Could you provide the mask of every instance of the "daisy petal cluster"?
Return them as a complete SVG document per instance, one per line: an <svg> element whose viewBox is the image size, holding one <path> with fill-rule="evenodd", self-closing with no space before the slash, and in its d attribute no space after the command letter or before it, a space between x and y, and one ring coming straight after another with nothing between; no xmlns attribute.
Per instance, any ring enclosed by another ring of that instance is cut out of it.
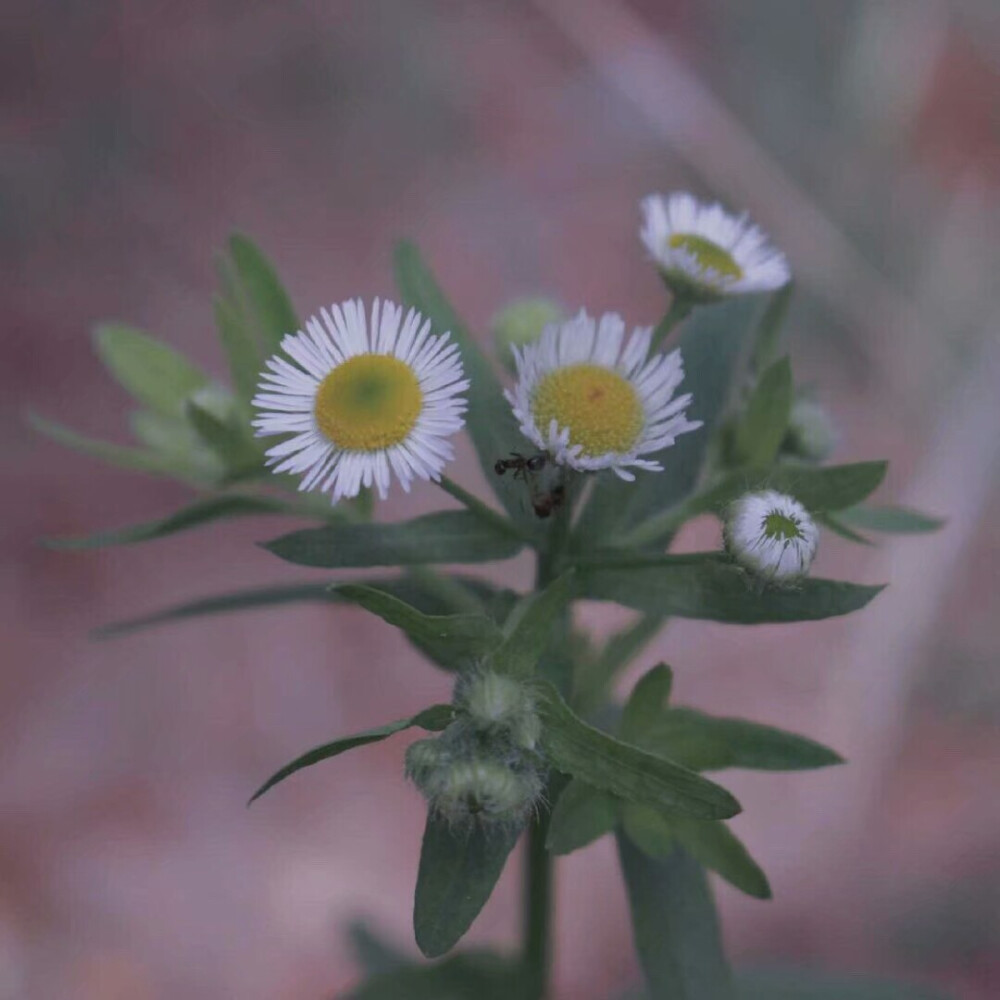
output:
<svg viewBox="0 0 1000 1000"><path fill-rule="evenodd" d="M640 237L667 283L676 294L698 302L709 302L728 295L769 291L779 288L790 280L790 272L785 256L770 244L765 234L744 215L730 215L721 205L701 203L688 193L678 192L670 195L650 195L641 202L642 221Z"/></svg>
<svg viewBox="0 0 1000 1000"><path fill-rule="evenodd" d="M755 574L775 582L793 582L807 573L815 556L818 542L818 531L812 517L802 504L792 497L772 490L745 494L732 504L725 521L724 536L727 549L740 565Z"/></svg>
<svg viewBox="0 0 1000 1000"><path fill-rule="evenodd" d="M253 423L258 436L291 435L267 451L267 461L275 472L301 476L300 489L328 491L333 502L356 496L362 488L374 486L384 499L393 475L407 492L413 479L436 480L454 452L448 437L462 428L467 405L463 394L470 384L464 377L458 348L447 334L431 335L429 322L412 309L404 317L402 307L375 299L368 318L361 300L350 300L323 310L305 323L305 330L283 338L281 353L269 359L253 404L258 413Z"/></svg>
<svg viewBox="0 0 1000 1000"><path fill-rule="evenodd" d="M560 464L582 471L612 469L621 479L634 480L633 468L662 472L660 462L643 457L672 445L678 435L697 429L702 423L689 420L685 412L691 401L691 395L674 396L685 375L679 350L650 357L651 328L636 328L626 340L624 320L611 312L596 320L582 311L571 321L547 326L537 341L514 350L518 384L505 393L523 434Z"/></svg>

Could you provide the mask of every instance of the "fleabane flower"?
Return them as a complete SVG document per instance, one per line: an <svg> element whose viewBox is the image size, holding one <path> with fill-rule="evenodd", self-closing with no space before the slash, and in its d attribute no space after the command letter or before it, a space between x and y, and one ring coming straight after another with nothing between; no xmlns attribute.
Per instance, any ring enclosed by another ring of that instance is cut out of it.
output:
<svg viewBox="0 0 1000 1000"><path fill-rule="evenodd" d="M463 394L470 384L464 377L458 348L446 334L432 336L429 323L412 309L404 317L402 307L374 299L368 321L362 301L353 299L323 310L305 323L305 330L284 337L280 354L269 359L253 404L258 413L253 422L258 436L292 435L267 451L267 462L275 472L302 476L299 489L328 491L333 502L356 496L362 488L374 486L384 499L393 475L407 492L413 479L436 480L454 452L448 438L462 428L467 405Z"/></svg>
<svg viewBox="0 0 1000 1000"><path fill-rule="evenodd" d="M642 457L672 445L678 435L697 429L702 422L689 420L685 414L692 395L674 396L684 376L680 350L649 356L651 328L636 328L626 342L624 321L616 314L606 313L597 321L582 311L573 320L547 326L537 341L514 350L518 384L506 393L522 433L559 463L584 472L611 468L621 479L634 480L633 468L662 472L660 462Z"/></svg>
<svg viewBox="0 0 1000 1000"><path fill-rule="evenodd" d="M642 221L640 236L666 282L675 293L697 302L709 302L728 295L768 291L779 288L789 282L790 274L785 256L770 244L765 234L744 215L732 216L720 204L703 204L685 191L668 195L648 195L641 203Z"/></svg>
<svg viewBox="0 0 1000 1000"><path fill-rule="evenodd" d="M807 573L815 556L818 542L818 531L812 518L804 506L792 497L772 490L744 494L728 510L724 525L724 538L727 549L740 565L755 574L775 582L793 582Z"/></svg>

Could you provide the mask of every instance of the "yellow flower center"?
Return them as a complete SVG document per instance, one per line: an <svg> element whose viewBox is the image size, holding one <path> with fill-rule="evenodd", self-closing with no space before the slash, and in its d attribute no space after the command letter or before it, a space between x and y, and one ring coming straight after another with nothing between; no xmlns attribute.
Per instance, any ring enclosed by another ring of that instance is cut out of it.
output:
<svg viewBox="0 0 1000 1000"><path fill-rule="evenodd" d="M423 395L417 378L409 365L390 355L364 354L350 358L330 372L320 384L315 398L314 411L318 426L324 435L340 449L352 451L376 451L402 442L414 427L423 406Z"/></svg>
<svg viewBox="0 0 1000 1000"><path fill-rule="evenodd" d="M616 372L594 364L582 363L561 368L547 375L539 383L532 399L532 411L538 428L546 435L551 421L555 420L560 429L568 428L570 445L581 445L583 457L594 457L612 452L623 453L635 445L644 423L643 409L637 392L628 380Z"/></svg>
<svg viewBox="0 0 1000 1000"><path fill-rule="evenodd" d="M743 271L728 251L700 235L688 233L676 233L669 237L669 246L674 249L683 249L694 257L699 267L704 270L713 270L724 277L738 279L742 277Z"/></svg>

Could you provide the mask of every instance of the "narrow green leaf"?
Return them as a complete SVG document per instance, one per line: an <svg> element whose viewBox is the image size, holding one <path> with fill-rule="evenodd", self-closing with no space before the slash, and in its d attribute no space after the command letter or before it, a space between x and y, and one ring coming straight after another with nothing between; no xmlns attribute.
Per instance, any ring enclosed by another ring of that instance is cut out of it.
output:
<svg viewBox="0 0 1000 1000"><path fill-rule="evenodd" d="M685 378L678 391L694 396L688 411L691 418L702 420L702 429L680 436L674 445L653 456L664 464L664 473L639 473L635 483L625 483L610 473L602 474L579 520L575 537L584 541L591 539L612 540L620 530L642 522L657 512L678 504L694 489L703 469L711 438L725 411L735 379L742 346L761 308L759 296L740 296L715 305L698 307L685 323L679 343L685 370Z"/></svg>
<svg viewBox="0 0 1000 1000"><path fill-rule="evenodd" d="M661 861L648 857L621 832L618 836L618 847L631 913L636 948L648 987L649 1000L732 1000L731 978L721 941L719 923L703 868L680 847Z"/></svg>
<svg viewBox="0 0 1000 1000"><path fill-rule="evenodd" d="M769 297L767 306L755 332L752 365L753 371L761 372L774 361L781 343L781 336L793 292L793 283L789 282Z"/></svg>
<svg viewBox="0 0 1000 1000"><path fill-rule="evenodd" d="M566 786L557 800L551 815L546 844L548 850L557 855L568 854L589 844L613 830L618 820L618 802L615 796L574 778Z"/></svg>
<svg viewBox="0 0 1000 1000"><path fill-rule="evenodd" d="M786 357L775 362L763 372L749 400L741 421L736 429L735 442L736 455L741 463L753 467L766 468L773 463L787 431L793 395L793 384L790 360Z"/></svg>
<svg viewBox="0 0 1000 1000"><path fill-rule="evenodd" d="M871 540L852 529L837 515L827 512L814 515L817 522L835 534L849 541L866 546L873 546L874 544Z"/></svg>
<svg viewBox="0 0 1000 1000"><path fill-rule="evenodd" d="M668 816L656 807L640 803L628 802L623 804L621 812L621 824L625 835L647 856L657 859L665 859L677 848L678 844Z"/></svg>
<svg viewBox="0 0 1000 1000"><path fill-rule="evenodd" d="M629 742L635 742L638 737L662 718L667 706L673 683L673 674L671 668L664 663L660 663L649 671L638 681L625 705L621 719L620 732L623 739Z"/></svg>
<svg viewBox="0 0 1000 1000"><path fill-rule="evenodd" d="M263 455L249 432L249 426L242 426L232 413L223 417L203 401L196 398L188 401L185 413L204 445L215 454L231 475L263 472Z"/></svg>
<svg viewBox="0 0 1000 1000"><path fill-rule="evenodd" d="M250 402L256 392L262 369L262 364L257 343L253 333L242 320L240 313L233 303L220 296L216 296L213 302L215 321L220 341L227 358L231 377L236 396L245 411L249 412Z"/></svg>
<svg viewBox="0 0 1000 1000"><path fill-rule="evenodd" d="M736 1000L949 1000L949 996L935 989L917 986L913 984L871 979L865 976L820 972L812 970L787 969L783 970L761 970L739 973L736 978Z"/></svg>
<svg viewBox="0 0 1000 1000"><path fill-rule="evenodd" d="M505 824L488 827L480 823L457 827L431 812L428 817L423 840L414 904L414 928L417 945L427 958L436 958L449 951L467 931L488 899L521 832L520 828Z"/></svg>
<svg viewBox="0 0 1000 1000"><path fill-rule="evenodd" d="M416 565L428 563L475 563L506 559L516 555L523 545L521 540L503 532L467 511L445 511L398 523L335 525L298 531L264 544L263 548L294 564L323 568Z"/></svg>
<svg viewBox="0 0 1000 1000"><path fill-rule="evenodd" d="M663 626L665 618L657 614L643 614L632 624L623 628L611 636L597 656L589 659L583 658L579 661L574 682L574 695L573 702L580 714L586 714L605 700L605 695L614 676L638 655Z"/></svg>
<svg viewBox="0 0 1000 1000"><path fill-rule="evenodd" d="M295 333L301 328L296 313L289 297L278 277L274 266L249 238L241 234L234 234L229 241L229 248L239 286L246 300L247 311L257 329L260 345L265 356L276 353L284 336Z"/></svg>
<svg viewBox="0 0 1000 1000"><path fill-rule="evenodd" d="M509 959L483 952L463 952L431 965L410 965L389 971L370 979L346 996L342 1000L515 1000L525 995L520 964Z"/></svg>
<svg viewBox="0 0 1000 1000"><path fill-rule="evenodd" d="M641 745L648 750L682 763L693 770L713 770L732 767L779 771L814 769L842 763L843 759L836 752L809 738L773 727L737 718L715 717L687 708L671 708L655 724L643 732Z"/></svg>
<svg viewBox="0 0 1000 1000"><path fill-rule="evenodd" d="M45 542L46 546L53 549L87 549L134 543L158 538L194 528L210 522L229 518L261 514L289 513L291 509L288 504L282 501L268 498L233 495L224 495L196 501L164 518L133 525L124 528L95 533L88 536L50 539Z"/></svg>
<svg viewBox="0 0 1000 1000"><path fill-rule="evenodd" d="M532 674L547 645L554 627L566 608L572 595L573 575L571 571L561 576L543 590L527 598L519 609L515 609L505 628L506 635L503 642L492 655L489 665L499 673L519 677L526 677Z"/></svg>
<svg viewBox="0 0 1000 1000"><path fill-rule="evenodd" d="M124 325L110 324L98 327L95 332L95 345L100 358L119 383L135 398L153 411L168 416L181 416L186 401L192 393L208 384L208 377L173 349L140 331Z"/></svg>
<svg viewBox="0 0 1000 1000"><path fill-rule="evenodd" d="M675 811L707 819L727 818L740 812L740 805L728 791L681 766L622 742L588 725L574 714L551 685L541 682L538 686L540 694L540 708L544 725L542 741L544 750L553 766L563 772L627 800L651 803L671 812Z"/></svg>
<svg viewBox="0 0 1000 1000"><path fill-rule="evenodd" d="M302 755L280 769L258 788L250 798L248 806L277 784L298 771L357 747L381 741L402 730L415 726L431 731L442 731L454 718L454 711L451 705L434 705L412 717L400 720L316 747Z"/></svg>
<svg viewBox="0 0 1000 1000"><path fill-rule="evenodd" d="M412 968L408 956L386 939L365 920L359 919L351 922L347 929L347 934L354 959L367 979L406 968Z"/></svg>
<svg viewBox="0 0 1000 1000"><path fill-rule="evenodd" d="M174 458L138 448L120 445L87 437L63 425L33 413L27 413L27 420L34 429L62 445L115 466L156 475L191 479L191 469Z"/></svg>
<svg viewBox="0 0 1000 1000"><path fill-rule="evenodd" d="M506 510L520 524L536 532L537 528L524 482L513 480L512 475L497 476L494 471L495 462L515 451L530 447L520 432L509 405L504 398L500 382L488 358L456 314L415 245L405 241L397 245L394 257L395 278L403 302L419 311L431 324L436 334L448 332L460 349L465 373L476 389L469 396L466 423L485 476Z"/></svg>
<svg viewBox="0 0 1000 1000"><path fill-rule="evenodd" d="M790 588L760 587L739 568L724 559L672 563L667 555L658 565L652 561L644 565L578 569L579 597L613 601L646 613L746 624L824 619L853 612L867 604L884 588L808 577Z"/></svg>
<svg viewBox="0 0 1000 1000"><path fill-rule="evenodd" d="M424 614L409 604L375 587L349 584L334 587L340 596L362 607L400 629L435 662L449 670L460 670L477 662L486 656L502 642L503 635L498 626L484 614L467 613L440 616Z"/></svg>
<svg viewBox="0 0 1000 1000"><path fill-rule="evenodd" d="M925 514L909 508L888 506L856 506L840 511L840 518L852 526L866 530L889 533L923 533L936 531L946 523L946 519Z"/></svg>

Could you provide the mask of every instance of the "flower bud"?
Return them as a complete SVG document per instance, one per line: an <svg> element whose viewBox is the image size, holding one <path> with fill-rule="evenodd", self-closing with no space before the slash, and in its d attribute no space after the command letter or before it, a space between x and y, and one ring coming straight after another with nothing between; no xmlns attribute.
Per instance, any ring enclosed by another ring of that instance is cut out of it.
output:
<svg viewBox="0 0 1000 1000"><path fill-rule="evenodd" d="M519 823L525 819L537 803L542 791L541 777L533 769L519 769L494 760L474 758L466 761L457 761L444 767L439 774L440 783L435 793L429 800L431 808L452 824L462 824L470 821Z"/></svg>
<svg viewBox="0 0 1000 1000"><path fill-rule="evenodd" d="M486 733L504 733L515 747L524 750L534 750L541 735L541 724L532 690L516 679L489 671L483 671L469 674L461 678L456 688L455 701L467 714L472 725Z"/></svg>
<svg viewBox="0 0 1000 1000"><path fill-rule="evenodd" d="M795 498L770 490L743 495L730 506L724 525L725 547L739 564L754 574L773 582L793 582L807 573L815 555L818 541L818 531L808 511Z"/></svg>
<svg viewBox="0 0 1000 1000"><path fill-rule="evenodd" d="M495 348L498 357L507 368L513 370L514 362L511 347L521 347L537 339L546 325L559 322L563 317L563 310L552 301L542 298L526 298L513 302L499 312L492 321L492 325Z"/></svg>
<svg viewBox="0 0 1000 1000"><path fill-rule="evenodd" d="M807 396L799 396L793 403L790 414L788 430L782 445L782 453L810 462L821 462L830 455L837 443L837 431L827 410L815 400Z"/></svg>

